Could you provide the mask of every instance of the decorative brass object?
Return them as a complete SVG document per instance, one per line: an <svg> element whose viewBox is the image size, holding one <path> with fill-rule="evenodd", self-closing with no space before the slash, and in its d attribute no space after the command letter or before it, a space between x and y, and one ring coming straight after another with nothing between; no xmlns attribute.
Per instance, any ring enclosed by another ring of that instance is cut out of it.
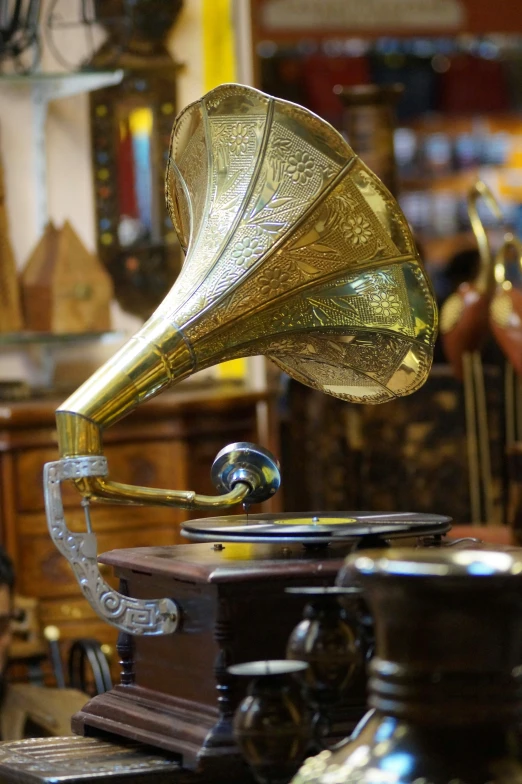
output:
<svg viewBox="0 0 522 784"><path fill-rule="evenodd" d="M468 213L472 229L477 242L480 258L480 265L476 279L470 283L463 283L456 292L447 299L441 310L440 327L446 355L457 377L462 378L464 373L463 362L464 354L478 351L488 332L488 306L495 288L495 283L492 254L487 233L478 212L477 204L482 198L500 223L503 219L502 213L494 195L486 184L479 179L468 192Z"/></svg>
<svg viewBox="0 0 522 784"><path fill-rule="evenodd" d="M479 251L480 265L476 280L464 283L447 299L441 310L441 333L446 356L457 378L462 379L464 385L469 473L469 484L471 516L473 522L491 522L493 514L491 467L484 377L480 350L489 330L489 307L495 288L495 283L492 254L486 230L478 213L477 203L482 198L499 221L503 220L502 212L494 196L486 184L479 179L468 193L468 213Z"/></svg>
<svg viewBox="0 0 522 784"><path fill-rule="evenodd" d="M240 85L222 85L185 109L174 123L166 180L167 205L187 258L175 285L144 327L60 407L56 415L61 460L46 467L49 524L53 538L89 585L97 610L108 589L97 574L92 531L88 544L70 547L71 536L64 522L55 486L65 478L73 479L86 499L179 506L186 508L223 508L247 499L254 490L261 490L278 469L271 455L254 456L265 463L254 488L251 477L236 478L223 496L209 497L193 493L122 485L109 479L107 463L102 456L102 431L154 395L201 369L237 357L266 354L296 380L348 401L377 404L420 388L429 373L437 325L437 309L406 221L393 197L330 125L303 108ZM116 614L106 611L104 616L118 627L123 604L134 619L135 608L118 594ZM149 619L138 624L142 633L163 633ZM173 606L155 607L162 619L176 616ZM85 547L90 554L86 577L82 552ZM238 453L250 465L251 449Z"/></svg>
<svg viewBox="0 0 522 784"><path fill-rule="evenodd" d="M351 402L380 402L415 391L429 372L437 318L432 294L418 258L412 237L398 205L333 128L300 107L267 97L254 89L224 84L181 113L174 126L167 176L167 198L171 215L187 257L180 276L168 296L143 328L108 362L58 409L57 417L62 457L101 454L101 430L122 418L137 405L197 370L237 357L264 353L299 381ZM110 482L85 482L86 495L124 500L124 492L111 489ZM137 489L131 500L152 502Z"/></svg>
<svg viewBox="0 0 522 784"><path fill-rule="evenodd" d="M506 277L506 263L509 251L513 251L519 264L522 263L522 242L511 233L506 233L504 240L494 259L494 270L496 289L491 301L489 310L491 330L498 345L506 356L505 379L505 394L506 444L508 448L522 439L522 294Z"/></svg>

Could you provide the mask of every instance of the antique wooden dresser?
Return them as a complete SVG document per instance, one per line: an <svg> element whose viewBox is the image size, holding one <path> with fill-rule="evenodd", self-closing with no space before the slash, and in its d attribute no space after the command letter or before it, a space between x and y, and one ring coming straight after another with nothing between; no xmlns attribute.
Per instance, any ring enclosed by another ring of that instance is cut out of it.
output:
<svg viewBox="0 0 522 784"><path fill-rule="evenodd" d="M274 393L249 391L242 387L230 384L199 390L186 386L174 392L164 394L142 406L120 423L107 431L104 438L111 474L118 481L177 489L192 489L204 493L215 493L208 471L217 452L228 443L241 440L256 441L278 453L274 423L275 397ZM65 649L68 641L80 637L94 637L102 643L114 645L118 632L97 617L81 594L68 564L52 543L47 531L42 488L42 467L45 462L57 459L54 412L61 399L0 404L0 540L15 561L18 594L39 598L42 626L52 624L59 627ZM179 535L179 523L186 518L187 512L166 508L122 507L98 505L93 509L93 525L98 537L98 553L116 548L175 544L183 541ZM81 497L71 485L65 489L64 503L69 524L82 530L85 524L80 503ZM280 500L275 498L272 509L277 511Z"/></svg>

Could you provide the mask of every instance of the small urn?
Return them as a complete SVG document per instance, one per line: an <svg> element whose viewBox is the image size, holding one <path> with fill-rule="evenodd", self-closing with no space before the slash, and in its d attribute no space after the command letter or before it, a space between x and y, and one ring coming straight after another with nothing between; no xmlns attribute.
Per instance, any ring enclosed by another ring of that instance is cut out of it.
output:
<svg viewBox="0 0 522 784"><path fill-rule="evenodd" d="M305 700L314 710L315 739L320 745L330 730L330 716L332 708L340 702L351 683L363 658L361 654L361 631L356 616L340 603L339 599L352 598L362 592L357 588L330 586L286 588L287 593L303 596L306 600L302 621L292 631L287 646L287 659L305 661L310 666L303 674Z"/></svg>
<svg viewBox="0 0 522 784"><path fill-rule="evenodd" d="M302 675L308 666L305 661L270 660L243 663L227 668L232 675L250 678L247 694L236 710L233 725L235 740L259 784L287 784L305 758L311 735L311 724L309 712L301 694L300 686L295 676Z"/></svg>

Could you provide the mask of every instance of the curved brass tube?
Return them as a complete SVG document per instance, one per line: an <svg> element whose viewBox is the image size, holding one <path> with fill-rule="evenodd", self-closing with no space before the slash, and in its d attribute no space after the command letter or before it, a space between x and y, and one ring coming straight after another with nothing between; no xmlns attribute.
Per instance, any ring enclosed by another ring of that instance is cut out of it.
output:
<svg viewBox="0 0 522 784"><path fill-rule="evenodd" d="M103 456L102 430L113 424L142 402L157 394L160 390L176 383L194 371L191 351L180 331L153 316L136 335L61 406L56 415L60 456L65 461L81 457ZM111 503L177 507L189 510L227 508L247 500L263 481L258 474L249 473L248 477L234 482L227 492L214 496L200 495L193 491L152 488L115 482L103 476L81 474L74 477L75 485L86 499Z"/></svg>
<svg viewBox="0 0 522 784"><path fill-rule="evenodd" d="M78 479L76 483L83 495L97 501L102 501L121 504L146 504L152 506L173 506L187 510L216 509L226 508L245 501L250 494L253 488L245 482L238 482L229 493L213 496L197 494L193 491L180 491L138 486L114 482L100 478Z"/></svg>
<svg viewBox="0 0 522 784"><path fill-rule="evenodd" d="M473 232L477 242L480 258L480 268L475 282L478 292L483 293L493 288L494 284L492 256L491 249L487 233L478 212L477 204L479 200L483 199L499 222L503 222L504 218L498 202L488 186L483 181L478 180L468 193L467 204L468 214Z"/></svg>
<svg viewBox="0 0 522 784"><path fill-rule="evenodd" d="M135 336L128 341L122 349L61 405L56 415L60 456L65 459L103 454L102 430L112 425L144 401L194 372L194 364L191 352L180 331L153 316ZM99 501L127 504L146 504L179 507L187 509L228 507L240 502L248 495L250 488L244 484L221 496L197 496L194 491L174 491L121 484L101 477L83 476L73 480L84 497Z"/></svg>

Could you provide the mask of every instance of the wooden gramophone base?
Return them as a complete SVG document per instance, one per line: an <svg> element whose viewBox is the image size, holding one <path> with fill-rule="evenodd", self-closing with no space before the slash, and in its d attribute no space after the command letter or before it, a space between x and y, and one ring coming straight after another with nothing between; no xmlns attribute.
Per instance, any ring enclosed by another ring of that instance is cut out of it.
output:
<svg viewBox="0 0 522 784"><path fill-rule="evenodd" d="M117 685L107 693L97 696L87 703L81 711L74 716L73 729L79 734L89 734L80 731L85 723L90 727L121 735L173 751L179 751L179 741L182 741L188 753L197 756L208 734L214 727L219 717L217 709L212 711L197 703L182 700L134 685L125 686Z"/></svg>
<svg viewBox="0 0 522 784"><path fill-rule="evenodd" d="M231 721L220 722L218 709L210 710L200 703L186 701L135 685L123 686L118 684L110 691L91 700L73 717L72 728L77 735L108 737L120 736L175 753L186 768L197 768L212 778L223 774L223 762L226 757L227 777L249 780L249 772L233 740Z"/></svg>
<svg viewBox="0 0 522 784"><path fill-rule="evenodd" d="M245 769L232 736L232 716L243 695L245 686L227 672L229 665L246 661L284 658L289 635L302 616L304 598L284 593L287 586L332 585L351 545L336 545L309 552L300 545L272 545L228 544L220 549L208 543L168 547L118 550L104 555L100 560L114 567L121 581L121 591L137 598L173 597L182 610L183 621L181 629L172 635L161 637L132 637L121 634L118 646L122 667L121 684L105 694L93 698L73 719L73 729L77 734L92 735L107 733L136 740L180 754L181 765L208 773L226 758L228 776L244 777ZM362 677L340 709L333 731L336 739L349 733L365 710L365 683Z"/></svg>

